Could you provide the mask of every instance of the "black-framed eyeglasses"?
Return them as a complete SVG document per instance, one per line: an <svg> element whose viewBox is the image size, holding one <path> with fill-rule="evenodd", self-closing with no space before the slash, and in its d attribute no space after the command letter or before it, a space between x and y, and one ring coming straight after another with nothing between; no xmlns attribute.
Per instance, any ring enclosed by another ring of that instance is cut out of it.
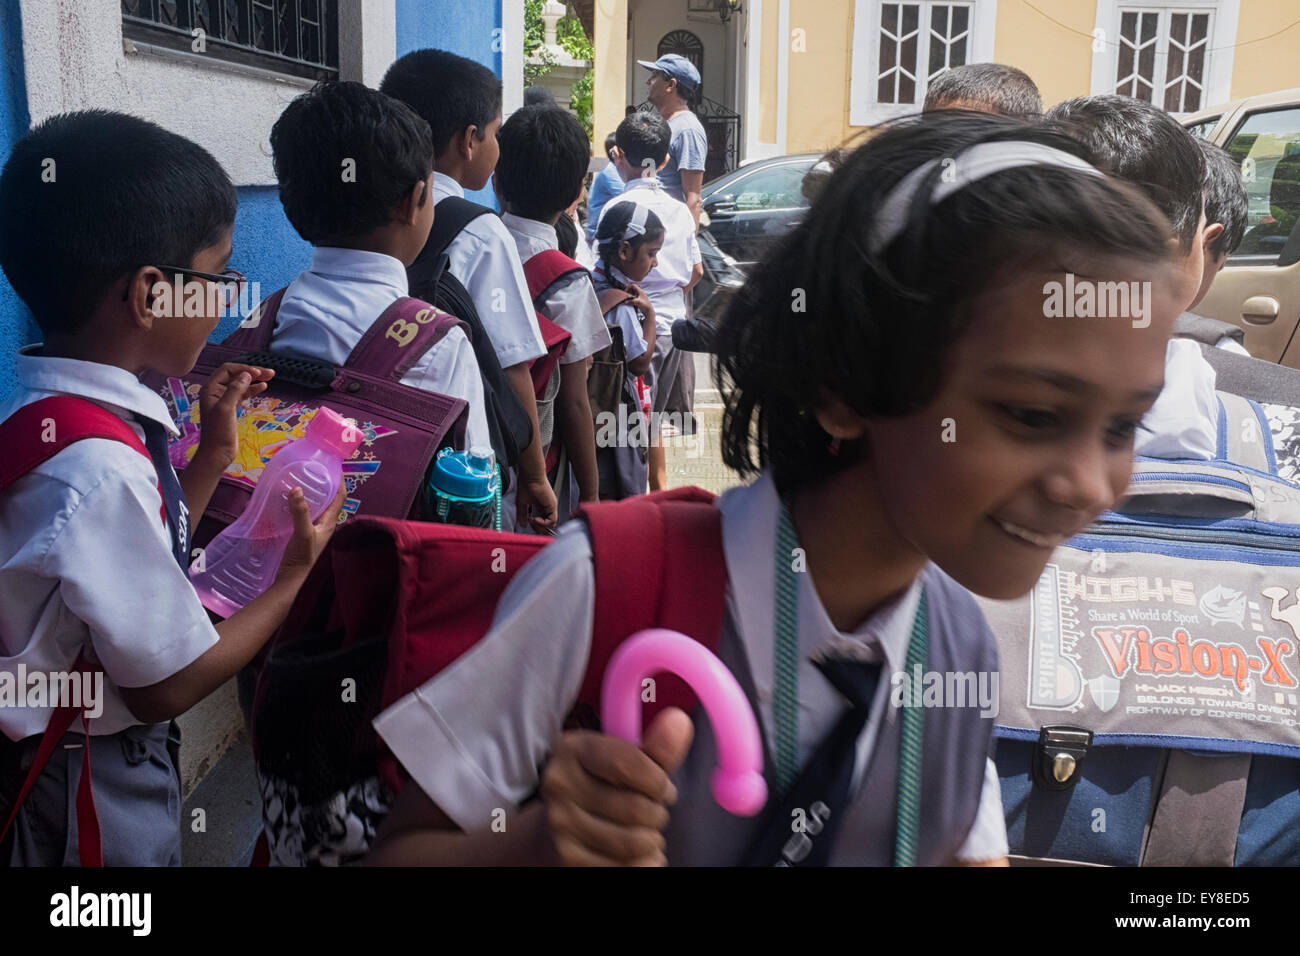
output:
<svg viewBox="0 0 1300 956"><path fill-rule="evenodd" d="M171 266L156 266L159 270L168 275L181 275L190 276L219 284L222 290L222 303L225 308L230 308L238 302L241 293L247 283L246 277L237 270L228 269L219 274L208 273L186 268ZM129 286L122 298L124 302L129 296Z"/></svg>

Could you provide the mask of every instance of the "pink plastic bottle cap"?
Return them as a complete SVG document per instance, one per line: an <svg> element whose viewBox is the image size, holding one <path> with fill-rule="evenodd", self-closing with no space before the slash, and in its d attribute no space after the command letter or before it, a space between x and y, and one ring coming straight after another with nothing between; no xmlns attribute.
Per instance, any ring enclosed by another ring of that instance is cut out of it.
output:
<svg viewBox="0 0 1300 956"><path fill-rule="evenodd" d="M336 451L344 461L348 459L365 438L360 428L351 420L343 417L331 409L321 406L306 427L304 434L311 437L322 445Z"/></svg>

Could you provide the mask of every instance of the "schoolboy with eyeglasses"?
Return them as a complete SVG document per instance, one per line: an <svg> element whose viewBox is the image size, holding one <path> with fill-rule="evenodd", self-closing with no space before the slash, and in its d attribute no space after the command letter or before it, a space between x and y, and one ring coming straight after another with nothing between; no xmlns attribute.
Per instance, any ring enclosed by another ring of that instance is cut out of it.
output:
<svg viewBox="0 0 1300 956"><path fill-rule="evenodd" d="M271 588L241 611L213 626L188 579L190 514L200 515L236 450L235 412L242 399L264 392L271 370L231 363L220 367L200 393L202 440L179 478L168 461L167 436L178 432L163 400L137 378L144 369L175 377L188 374L222 314L236 300L244 278L228 268L237 196L218 162L201 147L150 122L103 109L59 115L42 122L15 146L0 176L0 266L34 317L44 342L21 349L15 359L18 387L0 406L0 443L7 453L0 471L0 684L19 691L0 698L0 865L179 865L181 797L177 717L217 689L247 664L276 630L336 524L343 492L314 525L300 489L288 496L295 529ZM101 690L92 701L54 692L82 669Z"/></svg>

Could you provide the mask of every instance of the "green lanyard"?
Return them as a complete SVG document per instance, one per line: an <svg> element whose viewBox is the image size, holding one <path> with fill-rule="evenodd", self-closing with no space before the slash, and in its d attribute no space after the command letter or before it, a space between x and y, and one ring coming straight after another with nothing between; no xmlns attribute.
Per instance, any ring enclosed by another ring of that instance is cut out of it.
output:
<svg viewBox="0 0 1300 956"><path fill-rule="evenodd" d="M778 791L786 794L798 776L798 580L793 558L798 544L787 504L782 502L779 509L775 550L775 596L774 711L776 760L775 773ZM923 725L923 711L918 694L912 694L902 710L902 727L897 795L895 866L915 866L918 837ZM907 650L905 671L909 676L923 669L926 662L928 637L928 613L926 595L922 589Z"/></svg>

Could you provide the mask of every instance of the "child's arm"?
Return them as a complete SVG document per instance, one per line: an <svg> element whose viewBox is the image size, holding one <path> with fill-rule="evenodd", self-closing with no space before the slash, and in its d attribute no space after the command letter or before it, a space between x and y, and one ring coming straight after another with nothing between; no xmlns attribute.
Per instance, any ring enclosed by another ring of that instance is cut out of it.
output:
<svg viewBox="0 0 1300 956"><path fill-rule="evenodd" d="M696 262L693 268L690 282L684 287L687 292L694 287L703 277L704 270L702 262Z"/></svg>
<svg viewBox="0 0 1300 956"><path fill-rule="evenodd" d="M554 492L546 478L545 460L541 452L540 433L535 393L527 362L520 362L503 370L505 377L530 418L533 438L528 447L522 451L518 465L519 477L516 495L517 525L523 527L529 525L529 506L539 513L530 519L534 530L540 531L554 528L557 522L557 502Z"/></svg>
<svg viewBox="0 0 1300 956"><path fill-rule="evenodd" d="M200 437L198 446L189 464L178 476L194 525L204 512L223 472L234 460L238 450L236 416L239 403L266 390L268 381L275 375L274 370L235 363L226 363L216 370L200 392Z"/></svg>
<svg viewBox="0 0 1300 956"><path fill-rule="evenodd" d="M561 383L556 405L557 426L572 465L579 489L579 498L582 503L590 503L599 501L599 481L596 458L594 420L587 391L588 361L582 360L560 366Z"/></svg>
<svg viewBox="0 0 1300 956"><path fill-rule="evenodd" d="M663 865L666 861L663 831L669 821L668 807L676 801L676 788L668 777L685 758L694 730L685 713L674 709L659 715L646 731L642 748L617 738L584 730L562 733L542 774L541 799L508 819L504 833L486 829L466 834L414 784L405 788L379 833L367 862L374 865Z"/></svg>
<svg viewBox="0 0 1300 956"><path fill-rule="evenodd" d="M294 531L272 585L261 595L216 627L220 640L206 652L175 674L153 685L120 689L123 700L134 716L146 723L155 723L175 718L220 687L250 661L284 620L298 591L333 532L345 497L345 488L341 485L338 493L319 521L312 524L309 507L300 489L295 489L288 499L294 522Z"/></svg>

